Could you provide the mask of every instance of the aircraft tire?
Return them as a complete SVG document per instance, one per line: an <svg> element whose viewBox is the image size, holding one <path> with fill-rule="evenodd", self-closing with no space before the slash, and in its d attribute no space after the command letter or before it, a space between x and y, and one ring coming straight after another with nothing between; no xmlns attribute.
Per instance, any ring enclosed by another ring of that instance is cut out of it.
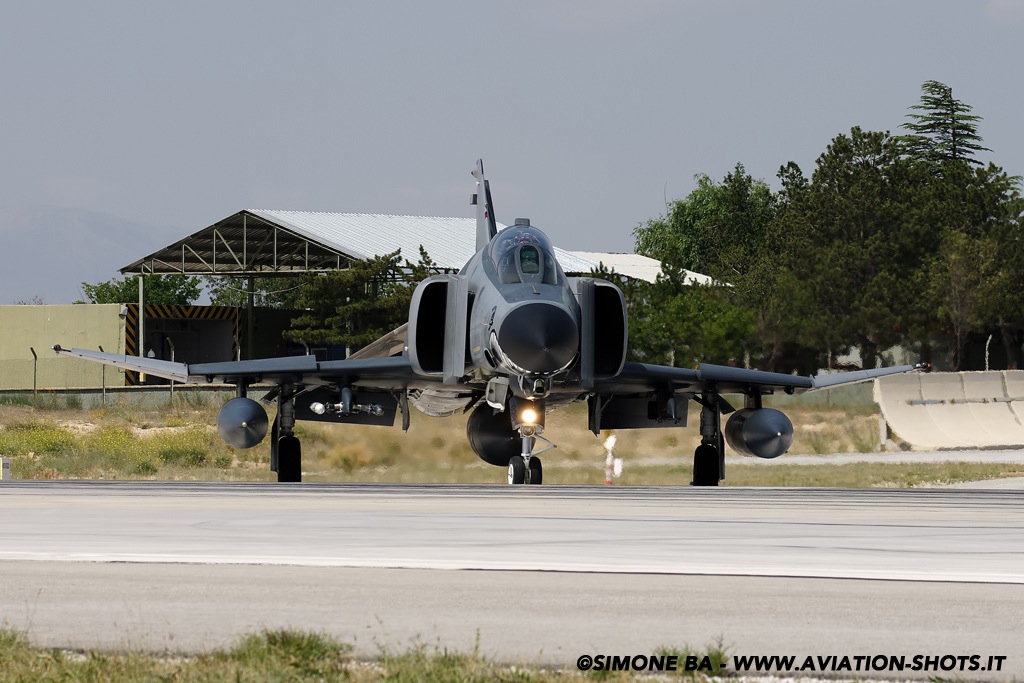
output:
<svg viewBox="0 0 1024 683"><path fill-rule="evenodd" d="M714 446L706 444L702 444L695 449L694 457L692 486L719 486L719 462L718 451Z"/></svg>
<svg viewBox="0 0 1024 683"><path fill-rule="evenodd" d="M525 462L522 456L518 455L512 457L509 462L508 471L508 483L511 485L525 484L526 480L527 470Z"/></svg>
<svg viewBox="0 0 1024 683"><path fill-rule="evenodd" d="M539 457L531 457L530 462L527 480L527 484L538 485L542 484L543 478L543 472L542 463Z"/></svg>
<svg viewBox="0 0 1024 683"><path fill-rule="evenodd" d="M278 482L301 482L301 443L297 437L291 435L282 437L278 443Z"/></svg>

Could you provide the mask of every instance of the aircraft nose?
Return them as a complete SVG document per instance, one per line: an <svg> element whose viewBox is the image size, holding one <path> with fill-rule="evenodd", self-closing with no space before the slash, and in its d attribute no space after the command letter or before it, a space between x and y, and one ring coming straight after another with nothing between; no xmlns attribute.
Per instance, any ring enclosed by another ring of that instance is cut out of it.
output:
<svg viewBox="0 0 1024 683"><path fill-rule="evenodd" d="M563 307L547 303L535 302L520 306L510 311L503 320L497 335L498 346L512 364L529 373L544 374L562 370L571 362L578 350L578 328L574 317Z"/></svg>

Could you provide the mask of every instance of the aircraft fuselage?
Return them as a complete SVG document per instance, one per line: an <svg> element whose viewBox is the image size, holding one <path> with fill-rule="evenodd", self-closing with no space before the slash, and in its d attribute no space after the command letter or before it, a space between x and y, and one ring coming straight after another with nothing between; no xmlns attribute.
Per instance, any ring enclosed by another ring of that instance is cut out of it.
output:
<svg viewBox="0 0 1024 683"><path fill-rule="evenodd" d="M578 357L580 345L580 307L567 279L557 262L547 236L521 218L517 224L500 232L468 263L459 276L467 278L470 306L467 331L471 363L485 376L506 375L518 378L512 389L525 387L530 398L546 395L547 389L536 391L537 386L550 387L550 378L569 369Z"/></svg>

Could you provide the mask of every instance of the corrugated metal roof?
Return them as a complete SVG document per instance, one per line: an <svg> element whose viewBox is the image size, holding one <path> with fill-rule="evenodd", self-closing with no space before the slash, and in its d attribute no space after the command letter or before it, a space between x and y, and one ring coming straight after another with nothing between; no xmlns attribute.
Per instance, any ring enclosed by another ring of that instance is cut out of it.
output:
<svg viewBox="0 0 1024 683"><path fill-rule="evenodd" d="M307 238L360 259L387 254L399 249L403 258L413 262L418 261L420 244L432 259L442 268L461 268L475 251L475 218L440 217L269 210L249 210L249 212L290 229Z"/></svg>
<svg viewBox="0 0 1024 683"><path fill-rule="evenodd" d="M250 209L241 211L122 268L121 272L220 274L228 275L290 273L341 268L351 259L364 259L401 250L402 258L416 263L421 245L439 268L460 270L475 252L476 227L474 218L468 218ZM597 267L598 261L555 247L555 256L566 273L585 274Z"/></svg>
<svg viewBox="0 0 1024 683"><path fill-rule="evenodd" d="M603 263L607 268L612 269L617 273L635 279L641 279L653 284L661 271L662 262L637 254L588 252L574 251L573 254L594 263L596 268L598 263ZM694 284L707 285L713 282L712 277L692 271L685 270L688 284Z"/></svg>
<svg viewBox="0 0 1024 683"><path fill-rule="evenodd" d="M402 257L412 262L418 261L421 244L433 261L443 268L460 269L476 252L476 218L440 217L268 210L249 210L249 212L286 227L308 238L362 259L389 253L401 248ZM564 272L588 273L597 263L555 246L555 255ZM508 227L498 222L499 230Z"/></svg>

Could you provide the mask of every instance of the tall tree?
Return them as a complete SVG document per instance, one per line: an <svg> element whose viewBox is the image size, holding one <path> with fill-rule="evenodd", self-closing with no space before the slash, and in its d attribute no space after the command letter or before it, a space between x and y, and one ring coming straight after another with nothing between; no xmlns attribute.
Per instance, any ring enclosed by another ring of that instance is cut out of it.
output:
<svg viewBox="0 0 1024 683"><path fill-rule="evenodd" d="M640 301L638 320L631 329L635 353L645 359L688 365L698 362L727 362L761 354L765 329L772 319L766 302L774 292L774 277L767 276L761 254L774 243L768 232L778 210L777 198L765 182L751 177L740 163L718 184L706 175L697 176L697 188L683 199L673 202L666 217L651 220L634 230L637 252L663 261L663 273ZM697 286L687 280L685 269L710 274L720 283L713 286Z"/></svg>
<svg viewBox="0 0 1024 683"><path fill-rule="evenodd" d="M913 324L927 331L930 340L948 346L946 357L951 369L961 369L967 337L997 329L1011 365L1020 366L1020 349L1014 335L1024 321L1024 312L1018 293L1024 283L1024 267L1020 253L1022 203L1019 191L1021 178L1009 175L993 163L984 166L973 156L979 151L992 151L982 146L977 124L982 117L971 114L972 107L952 97L952 89L936 81L928 81L921 87L924 93L903 127L912 132L898 138L907 159L928 170L916 203L908 209L912 222L925 227L936 252L916 286L922 299L929 302L933 315L920 317ZM969 273L964 269L973 261L976 270Z"/></svg>
<svg viewBox="0 0 1024 683"><path fill-rule="evenodd" d="M900 126L912 132L898 138L907 156L941 166L951 162L982 163L972 156L980 151L992 151L981 145L982 139L977 130L977 123L982 117L971 114L972 107L954 98L951 87L937 81L929 80L922 85L922 95L919 103L909 108L915 112L907 115L910 120Z"/></svg>
<svg viewBox="0 0 1024 683"><path fill-rule="evenodd" d="M353 261L349 268L321 274L311 274L304 277L297 303L306 312L292 320L291 328L284 333L285 338L296 342L345 345L352 348L364 346L406 322L414 284L437 269L421 246L419 261L415 264L402 260L400 251L359 261Z"/></svg>
<svg viewBox="0 0 1024 683"><path fill-rule="evenodd" d="M1003 293L1009 291L1011 273L999 264L999 244L991 237L973 239L960 231L950 230L943 237L940 249L933 260L930 282L937 312L949 333L950 341L947 359L951 370L962 369L967 338L971 332L980 330L995 320L1003 303Z"/></svg>
<svg viewBox="0 0 1024 683"><path fill-rule="evenodd" d="M718 184L706 175L696 175L697 188L684 199L672 202L665 217L650 220L645 224L634 229L637 252L679 267L728 279L746 272L752 257L760 248L767 230L777 211L776 197L767 184L750 176L739 162Z"/></svg>
<svg viewBox="0 0 1024 683"><path fill-rule="evenodd" d="M798 277L813 298L806 318L810 333L808 341L832 349L843 343L858 347L865 367L874 367L879 350L904 341L908 331L904 324L906 311L915 301L910 288L914 273L920 268L929 245L914 223L907 222L907 208L914 204L914 166L901 158L899 145L888 133L865 131L855 126L848 135L838 135L819 159L808 187L798 189L804 195L795 215L788 216L791 231L804 231L794 237L806 251L793 263Z"/></svg>

